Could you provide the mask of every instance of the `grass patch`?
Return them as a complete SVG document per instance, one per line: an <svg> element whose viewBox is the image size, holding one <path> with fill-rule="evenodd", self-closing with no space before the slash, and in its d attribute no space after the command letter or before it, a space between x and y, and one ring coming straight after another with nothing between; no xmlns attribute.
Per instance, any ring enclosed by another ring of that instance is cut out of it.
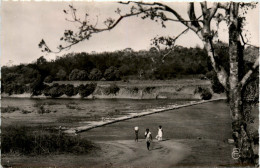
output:
<svg viewBox="0 0 260 168"><path fill-rule="evenodd" d="M66 103L66 107L69 109L82 110L84 110L84 108L81 108L75 105L67 104Z"/></svg>
<svg viewBox="0 0 260 168"><path fill-rule="evenodd" d="M145 92L143 93L151 94L155 88L156 87L152 87L148 86L149 87L145 87L143 91Z"/></svg>
<svg viewBox="0 0 260 168"><path fill-rule="evenodd" d="M99 148L95 144L85 139L81 138L77 136L70 136L63 133L59 130L54 130L36 129L31 127L19 126L10 126L2 128L1 147L1 152L4 154L12 154L35 155L61 154L64 153L85 154Z"/></svg>
<svg viewBox="0 0 260 168"><path fill-rule="evenodd" d="M32 111L26 110L23 109L22 112L22 114L27 114L32 113Z"/></svg>
<svg viewBox="0 0 260 168"><path fill-rule="evenodd" d="M32 106L37 107L38 107L46 105L52 106L50 105L58 105L62 104L57 102L51 101L50 102L46 102L42 103L41 102L37 102Z"/></svg>
<svg viewBox="0 0 260 168"><path fill-rule="evenodd" d="M1 113L11 113L19 110L19 108L17 107L12 106L9 106L5 107L1 107Z"/></svg>
<svg viewBox="0 0 260 168"><path fill-rule="evenodd" d="M114 83L109 86L110 87L104 88L104 94L106 95L110 95L111 94L115 95L119 92L120 88Z"/></svg>
<svg viewBox="0 0 260 168"><path fill-rule="evenodd" d="M113 110L115 111L111 111L107 113L108 117L111 117L120 115L124 114L124 113L117 109Z"/></svg>
<svg viewBox="0 0 260 168"><path fill-rule="evenodd" d="M41 107L38 107L37 111L39 114L50 113L51 113L51 110L47 109L43 106L39 106Z"/></svg>
<svg viewBox="0 0 260 168"><path fill-rule="evenodd" d="M129 92L133 94L137 94L139 90L139 88L137 87L129 87L127 88Z"/></svg>

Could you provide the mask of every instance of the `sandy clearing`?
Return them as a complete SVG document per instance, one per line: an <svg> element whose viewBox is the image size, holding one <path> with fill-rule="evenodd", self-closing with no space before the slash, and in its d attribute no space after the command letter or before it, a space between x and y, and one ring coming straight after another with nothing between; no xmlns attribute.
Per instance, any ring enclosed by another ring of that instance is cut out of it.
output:
<svg viewBox="0 0 260 168"><path fill-rule="evenodd" d="M102 146L107 146L101 150L104 152L104 157L107 157L107 161L109 161L106 165L113 167L120 167L124 168L128 167L135 168L145 167L154 168L163 167L165 168L174 166L182 160L189 155L191 148L173 140L166 140L158 142L156 139L152 143L150 151L146 150L146 143L143 139L138 142L134 142L133 140L106 141L99 141L98 143ZM106 155L109 154L109 157Z"/></svg>
<svg viewBox="0 0 260 168"><path fill-rule="evenodd" d="M144 139L142 139L138 142L131 140L102 141L95 142L100 146L101 149L98 153L89 155L62 155L44 156L34 157L34 158L25 156L13 157L4 156L3 161L4 165L8 165L16 167L38 167L73 168L77 167L88 168L162 168L170 168L175 166L183 160L187 158L191 152L191 148L186 145L175 140L167 140L158 142L157 140L152 141L151 149L149 152L146 148L146 143Z"/></svg>

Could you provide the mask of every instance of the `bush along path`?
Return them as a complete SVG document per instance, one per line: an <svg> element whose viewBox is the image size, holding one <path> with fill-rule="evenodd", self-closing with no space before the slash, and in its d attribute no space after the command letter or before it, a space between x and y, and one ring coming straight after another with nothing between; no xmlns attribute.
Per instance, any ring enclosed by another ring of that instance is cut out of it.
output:
<svg viewBox="0 0 260 168"><path fill-rule="evenodd" d="M227 99L225 98L217 98L215 99L207 100L195 101L197 102L192 101L189 103L182 105L173 105L166 108L161 108L153 109L148 111L137 113L131 113L125 116L120 117L116 118L102 118L102 120L100 121L96 121L90 122L89 121L87 125L73 128L70 128L63 131L66 133L71 134L75 134L82 132L87 131L91 129L107 125L114 123L131 119L135 118L149 115L153 114L167 111L181 108L195 105L209 102Z"/></svg>

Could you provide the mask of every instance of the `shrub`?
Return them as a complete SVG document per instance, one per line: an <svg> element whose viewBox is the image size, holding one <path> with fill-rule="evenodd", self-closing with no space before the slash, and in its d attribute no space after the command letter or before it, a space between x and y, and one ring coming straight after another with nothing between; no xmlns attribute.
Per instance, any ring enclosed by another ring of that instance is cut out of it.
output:
<svg viewBox="0 0 260 168"><path fill-rule="evenodd" d="M42 93L46 96L50 96L49 91L51 87L47 85L45 85L43 90Z"/></svg>
<svg viewBox="0 0 260 168"><path fill-rule="evenodd" d="M76 69L72 70L72 71L69 76L69 80L87 80L88 79L88 75L86 71L85 70L81 70Z"/></svg>
<svg viewBox="0 0 260 168"><path fill-rule="evenodd" d="M56 86L57 85L53 86L52 86L49 91L49 95L53 98L62 96L64 94L62 89L63 88L58 85Z"/></svg>
<svg viewBox="0 0 260 168"><path fill-rule="evenodd" d="M10 95L15 94L23 94L25 92L26 88L26 86L22 84L10 83L11 84L6 84L4 87L4 92Z"/></svg>
<svg viewBox="0 0 260 168"><path fill-rule="evenodd" d="M50 76L45 77L44 82L47 83L52 83L53 81L53 77L49 75Z"/></svg>
<svg viewBox="0 0 260 168"><path fill-rule="evenodd" d="M22 114L25 114L32 113L32 111L27 110L23 109L22 112Z"/></svg>
<svg viewBox="0 0 260 168"><path fill-rule="evenodd" d="M127 89L131 92L129 93L136 94L137 94L139 90L138 87L131 87Z"/></svg>
<svg viewBox="0 0 260 168"><path fill-rule="evenodd" d="M88 80L88 73L84 70L80 70L82 71L79 71L77 78L77 80L82 80L80 81L87 80Z"/></svg>
<svg viewBox="0 0 260 168"><path fill-rule="evenodd" d="M108 87L104 89L104 93L107 95L114 94L115 95L119 92L120 88L114 83L112 84Z"/></svg>
<svg viewBox="0 0 260 168"><path fill-rule="evenodd" d="M152 91L156 88L154 87L146 87L145 89L144 87L144 92L149 94L153 92Z"/></svg>
<svg viewBox="0 0 260 168"><path fill-rule="evenodd" d="M1 112L4 113L11 113L19 110L19 108L18 107L8 106L6 107L1 107Z"/></svg>
<svg viewBox="0 0 260 168"><path fill-rule="evenodd" d="M56 79L61 80L66 80L67 74L63 69L61 69L57 72L56 77Z"/></svg>
<svg viewBox="0 0 260 168"><path fill-rule="evenodd" d="M80 71L81 70L75 69L74 70L73 69L69 75L69 80L73 81L74 80L78 80L78 75Z"/></svg>
<svg viewBox="0 0 260 168"><path fill-rule="evenodd" d="M207 88L203 90L201 94L201 98L204 100L210 100L212 98L212 94L208 88Z"/></svg>
<svg viewBox="0 0 260 168"><path fill-rule="evenodd" d="M75 89L73 85L71 84L67 84L69 85L66 85L64 93L68 96L70 97L77 94L75 91Z"/></svg>
<svg viewBox="0 0 260 168"><path fill-rule="evenodd" d="M93 69L92 69L88 77L90 80L98 81L99 80L102 78L102 73L99 69L95 68Z"/></svg>
<svg viewBox="0 0 260 168"><path fill-rule="evenodd" d="M42 105L38 107L37 112L40 114L49 113L52 111L48 109L44 109L46 108Z"/></svg>
<svg viewBox="0 0 260 168"><path fill-rule="evenodd" d="M91 83L89 84L85 84L87 85L80 84L82 85L78 86L78 93L79 93L81 97L86 97L93 93L95 91L96 85L97 84Z"/></svg>
<svg viewBox="0 0 260 168"><path fill-rule="evenodd" d="M212 94L209 88L205 88L198 86L200 87L198 87L194 90L194 94L199 93L202 99L204 100L208 100L212 98Z"/></svg>
<svg viewBox="0 0 260 168"><path fill-rule="evenodd" d="M74 137L64 134L58 130L53 129L52 132L43 129L35 131L30 127L18 127L11 126L2 128L2 145L1 152L5 154L6 153L18 153L28 155L41 155L45 154L76 153L88 153L93 150L97 148L93 143L85 139L78 137L79 136Z"/></svg>
<svg viewBox="0 0 260 168"><path fill-rule="evenodd" d="M63 95L65 91L65 85L60 85L56 83L51 86L45 86L45 87L43 91L44 95L47 96L51 96L53 98L59 97Z"/></svg>
<svg viewBox="0 0 260 168"><path fill-rule="evenodd" d="M23 94L25 91L26 90L26 86L22 84L16 84L14 89L14 93L17 94Z"/></svg>
<svg viewBox="0 0 260 168"><path fill-rule="evenodd" d="M119 71L116 67L112 66L107 69L106 70L104 74L105 79L109 81L113 81L121 79L120 78Z"/></svg>

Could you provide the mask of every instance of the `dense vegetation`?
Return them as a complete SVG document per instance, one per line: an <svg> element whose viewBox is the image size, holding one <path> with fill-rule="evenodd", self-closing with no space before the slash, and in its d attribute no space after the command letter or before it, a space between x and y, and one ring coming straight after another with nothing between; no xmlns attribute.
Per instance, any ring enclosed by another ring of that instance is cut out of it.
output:
<svg viewBox="0 0 260 168"><path fill-rule="evenodd" d="M12 153L30 155L42 155L49 154L72 153L76 153L74 154L83 153L88 153L97 148L93 143L85 139L81 138L77 136L70 136L65 134L60 130L53 129L51 130L47 130L43 128L36 130L33 127L15 126L2 127L1 142L1 152L5 154L8 153Z"/></svg>
<svg viewBox="0 0 260 168"><path fill-rule="evenodd" d="M219 93L224 91L223 87L219 84L215 73L213 72L205 51L199 47L193 48L188 48L176 46L172 52L163 59L163 51L158 51L154 48L152 48L148 51L140 51L136 52L130 49L129 48L121 51L97 53L87 54L89 53L70 53L51 61L47 61L43 56L38 58L36 62L25 65L23 64L10 67L2 67L2 81L1 91L10 94L21 94L25 92L31 93L34 95L38 95L43 93L48 96L54 97L58 97L64 94L72 96L78 93L83 97L90 95L93 91L94 85L86 86L80 86L76 88L72 88L72 85L52 86L45 85L54 81L62 81L66 80L77 81L93 80L91 81L106 80L111 81L120 80L141 79L139 80L153 79L151 80L157 79L161 80L178 78L188 76L211 79L213 84L213 91ZM226 63L224 66L228 73L228 61L227 44L220 43L216 45L217 54L219 54L218 61ZM248 65L255 58L251 58L258 50L258 48L248 47L245 51L246 60ZM113 88L116 94L116 88Z"/></svg>

